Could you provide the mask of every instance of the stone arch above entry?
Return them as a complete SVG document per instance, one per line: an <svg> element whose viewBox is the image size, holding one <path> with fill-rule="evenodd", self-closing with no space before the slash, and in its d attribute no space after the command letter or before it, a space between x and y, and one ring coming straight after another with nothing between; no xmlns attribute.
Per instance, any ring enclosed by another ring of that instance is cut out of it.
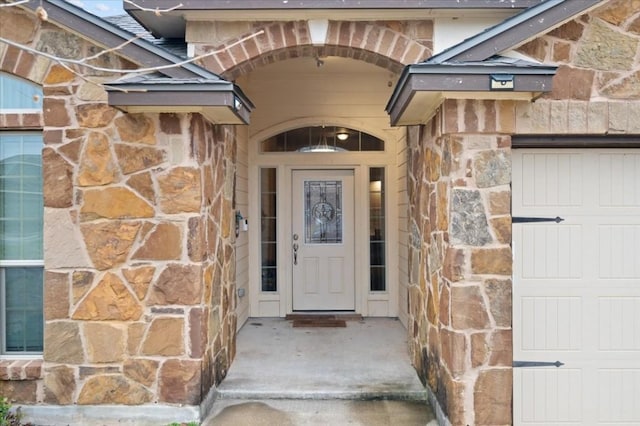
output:
<svg viewBox="0 0 640 426"><path fill-rule="evenodd" d="M432 55L432 27L416 28L419 23L407 22L403 23L382 21L366 22L328 21L328 25L325 43L321 45L312 44L308 21L270 23L266 26L259 23L251 24L254 32L264 31L255 37L241 41L247 34L225 40L220 46L201 46L196 54L211 54L203 60L203 65L208 69L221 75L225 78L231 80L248 73L258 67L282 60L300 57L315 57L336 56L360 60L399 73L405 65L419 62Z"/></svg>

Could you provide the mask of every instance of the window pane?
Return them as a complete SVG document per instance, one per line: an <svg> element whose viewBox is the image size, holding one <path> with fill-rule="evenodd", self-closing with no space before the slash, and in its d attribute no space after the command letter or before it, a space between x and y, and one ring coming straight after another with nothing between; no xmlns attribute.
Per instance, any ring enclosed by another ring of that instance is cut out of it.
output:
<svg viewBox="0 0 640 426"><path fill-rule="evenodd" d="M43 257L43 208L41 152L43 145L41 133L0 133L0 260L29 260L40 261ZM5 352L31 353L43 351L43 267L12 267L0 268L0 276L2 284L3 304L2 328L3 332L3 348ZM3 108L17 108L19 103L3 102ZM0 78L4 88L19 86L3 85L7 81ZM25 108L32 106L21 104Z"/></svg>
<svg viewBox="0 0 640 426"><path fill-rule="evenodd" d="M0 109L41 109L43 95L41 87L29 82L5 73L0 73L0 99Z"/></svg>
<svg viewBox="0 0 640 426"><path fill-rule="evenodd" d="M262 168L260 173L261 203L261 263L262 267L261 282L261 289L265 292L273 292L277 291L277 198L277 177L275 168Z"/></svg>
<svg viewBox="0 0 640 426"><path fill-rule="evenodd" d="M385 171L383 167L370 168L369 176L370 242L370 291L386 291L386 258L385 254L386 248L385 215Z"/></svg>
<svg viewBox="0 0 640 426"><path fill-rule="evenodd" d="M262 152L280 152L285 151L284 136L282 133L281 135L277 135L266 140L262 141Z"/></svg>
<svg viewBox="0 0 640 426"><path fill-rule="evenodd" d="M277 292L277 269L269 267L262 267L262 292Z"/></svg>
<svg viewBox="0 0 640 426"><path fill-rule="evenodd" d="M276 168L262 168L261 171L261 190L263 194L270 193L276 193Z"/></svg>
<svg viewBox="0 0 640 426"><path fill-rule="evenodd" d="M39 260L43 258L42 245L43 210L41 153L42 147L42 138L40 134L17 133L0 134L0 260Z"/></svg>
<svg viewBox="0 0 640 426"><path fill-rule="evenodd" d="M295 129L284 133L282 138L280 139L284 141L283 151L292 152L296 151L309 145L309 141L310 137L319 140L319 136L310 136L311 128L301 128L299 129Z"/></svg>
<svg viewBox="0 0 640 426"><path fill-rule="evenodd" d="M269 217L273 218L276 217L276 193L266 193L268 194L263 193L261 198L262 198L261 212L263 217Z"/></svg>
<svg viewBox="0 0 640 426"><path fill-rule="evenodd" d="M371 291L386 291L385 276L385 267L370 267L371 285Z"/></svg>
<svg viewBox="0 0 640 426"><path fill-rule="evenodd" d="M384 141L376 137L357 130L333 126L317 126L315 127L304 127L291 130L281 133L262 142L262 152L302 152L306 153L311 152L370 151L384 151Z"/></svg>
<svg viewBox="0 0 640 426"><path fill-rule="evenodd" d="M343 141L338 141L338 146L348 151L362 151L360 141L362 133L360 132L348 133L348 138Z"/></svg>
<svg viewBox="0 0 640 426"><path fill-rule="evenodd" d="M329 244L342 243L342 181L304 181L305 213L305 242L309 244Z"/></svg>
<svg viewBox="0 0 640 426"><path fill-rule="evenodd" d="M43 268L39 267L15 268L4 268L5 320L5 348L7 352L41 352L43 348L43 298L42 294L43 280Z"/></svg>
<svg viewBox="0 0 640 426"><path fill-rule="evenodd" d="M276 218L262 218L262 241L276 241Z"/></svg>
<svg viewBox="0 0 640 426"><path fill-rule="evenodd" d="M363 133L362 132L361 143L361 151L384 151L384 141L381 140L373 136Z"/></svg>
<svg viewBox="0 0 640 426"><path fill-rule="evenodd" d="M384 241L376 242L371 241L370 246L371 250L370 261L371 266L385 266L385 245Z"/></svg>
<svg viewBox="0 0 640 426"><path fill-rule="evenodd" d="M276 242L273 243L262 243L262 265L267 266L276 267Z"/></svg>

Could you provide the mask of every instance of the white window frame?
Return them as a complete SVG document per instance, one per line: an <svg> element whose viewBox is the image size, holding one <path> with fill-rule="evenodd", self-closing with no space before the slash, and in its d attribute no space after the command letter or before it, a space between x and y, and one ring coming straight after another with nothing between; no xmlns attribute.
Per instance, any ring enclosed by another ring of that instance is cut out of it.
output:
<svg viewBox="0 0 640 426"><path fill-rule="evenodd" d="M21 358L27 359L42 358L42 352L38 351L21 351L19 352L7 351L6 346L6 329L5 324L7 323L6 314L6 307L5 302L6 298L5 273L6 269L13 267L23 267L44 268L44 261L32 260L0 260L0 323L3 327L0 327L0 336L1 340L0 345L0 359L23 359ZM44 290L44 282L43 284L43 292Z"/></svg>
<svg viewBox="0 0 640 426"><path fill-rule="evenodd" d="M36 259L34 260L0 260L0 359L35 359L42 358L42 351L30 351L8 352L6 349L6 326L7 322L6 303L6 278L5 274L7 269L12 267L35 268L44 268L44 259ZM42 112L41 108L0 108L0 114L38 114ZM1 72L0 74L24 83L27 86L38 87L40 91L39 99L35 102L42 103L43 96L41 87L19 76L14 75L10 73ZM0 131L0 134L21 133L38 134L42 137L42 129L25 129L17 128L15 129L8 129ZM44 332L44 295L43 293L43 304L42 308L43 318L43 334ZM44 279L43 278L42 289L44 293ZM44 140L41 146L44 147Z"/></svg>

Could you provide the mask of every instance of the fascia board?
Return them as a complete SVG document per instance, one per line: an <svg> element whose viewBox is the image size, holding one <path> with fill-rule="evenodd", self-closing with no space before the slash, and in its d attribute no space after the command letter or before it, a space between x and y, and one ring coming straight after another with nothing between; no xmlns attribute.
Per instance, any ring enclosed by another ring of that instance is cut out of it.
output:
<svg viewBox="0 0 640 426"><path fill-rule="evenodd" d="M71 32L106 48L114 48L128 41L131 42L117 49L117 53L137 64L146 67L165 66L181 62L185 60L143 39L136 39L134 35L91 14L63 0L49 0L45 2L38 0L31 0L19 6L35 11L38 7L42 6L48 14L49 20L63 27ZM192 63L188 63L172 68L167 68L159 71L168 76L180 78L199 77L211 79L220 79L220 77Z"/></svg>
<svg viewBox="0 0 640 426"><path fill-rule="evenodd" d="M430 58L426 62L430 63L482 61L502 52L515 48L528 41L557 27L581 14L585 13L607 0L548 0L540 4L525 10L495 26L488 29Z"/></svg>

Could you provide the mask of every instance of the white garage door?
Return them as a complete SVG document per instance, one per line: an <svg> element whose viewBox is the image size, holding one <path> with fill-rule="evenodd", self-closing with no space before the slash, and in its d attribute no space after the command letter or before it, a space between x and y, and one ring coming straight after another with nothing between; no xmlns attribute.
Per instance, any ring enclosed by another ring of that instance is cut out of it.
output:
<svg viewBox="0 0 640 426"><path fill-rule="evenodd" d="M640 424L640 150L513 150L513 217L563 218L563 222L513 223L514 260L514 360L538 363L563 362L564 366L534 366L514 368L514 423L523 425L552 424Z"/></svg>

